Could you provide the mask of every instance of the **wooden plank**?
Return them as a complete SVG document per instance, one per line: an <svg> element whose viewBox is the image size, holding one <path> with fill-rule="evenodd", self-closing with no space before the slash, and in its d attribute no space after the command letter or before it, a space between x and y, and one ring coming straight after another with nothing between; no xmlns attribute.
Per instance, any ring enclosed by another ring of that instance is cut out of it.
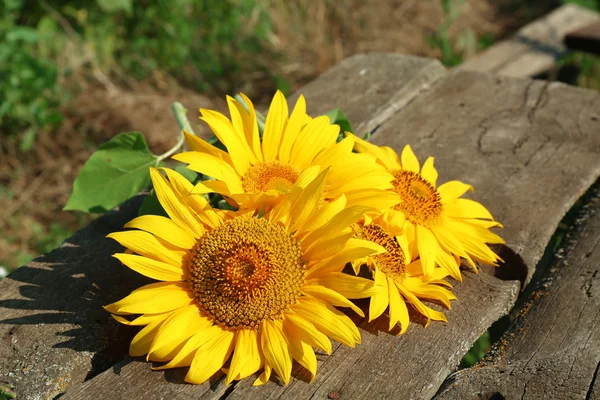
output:
<svg viewBox="0 0 600 400"><path fill-rule="evenodd" d="M313 116L340 107L351 122L354 131L358 134L374 131L383 122L446 74L446 70L437 60L396 54L378 53L369 53L356 55L346 59L340 64L314 80L289 98L290 104L294 104L301 92L311 99L307 103L307 112Z"/></svg>
<svg viewBox="0 0 600 400"><path fill-rule="evenodd" d="M585 8L572 4L566 4L544 17L540 18L520 29L514 36L507 40L499 42L488 49L465 61L459 68L463 70L489 72L500 75L518 77L533 77L546 72L552 69L558 57L567 50L562 41L567 33L585 26L591 23L600 21L600 14Z"/></svg>
<svg viewBox="0 0 600 400"><path fill-rule="evenodd" d="M431 91L422 95L387 121L374 136L372 142L381 145L386 144L399 149L406 143L410 143L422 160L429 155L434 155L440 174L439 183L458 178L476 187L473 197L482 202L505 227L501 232L507 243L501 254L516 270L505 267L497 270L498 274L528 283L548 243L563 216L600 175L600 96L598 92L576 88L564 84L500 77L476 72L454 71Z"/></svg>
<svg viewBox="0 0 600 400"><path fill-rule="evenodd" d="M535 289L519 309L509 330L491 352L492 356L474 367L454 374L446 383L446 387L437 398L442 399L473 399L490 398L494 394L496 398L579 399L598 398L598 371L600 364L600 273L600 186L596 185L595 197L580 216L579 225L569 233L567 243L558 254L565 255L555 259L550 272L537 284Z"/></svg>
<svg viewBox="0 0 600 400"><path fill-rule="evenodd" d="M596 22L574 31L567 34L564 41L566 46L570 49L588 52L600 55L600 22Z"/></svg>
<svg viewBox="0 0 600 400"><path fill-rule="evenodd" d="M127 350L134 331L115 322L101 307L117 299L148 280L120 266L110 255L120 250L120 246L105 237L108 233L121 229L125 222L136 216L141 200L140 195L121 206L119 210L99 218L67 240L57 249L47 255L40 257L10 274L0 282L0 381L8 381L15 385L18 399L53 398L63 392L70 386L104 370L122 359Z"/></svg>

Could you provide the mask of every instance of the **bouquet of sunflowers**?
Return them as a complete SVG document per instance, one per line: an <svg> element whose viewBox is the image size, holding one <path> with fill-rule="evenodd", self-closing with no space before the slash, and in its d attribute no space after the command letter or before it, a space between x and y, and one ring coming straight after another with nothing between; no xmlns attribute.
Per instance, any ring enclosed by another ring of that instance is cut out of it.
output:
<svg viewBox="0 0 600 400"><path fill-rule="evenodd" d="M219 142L216 146L185 131L185 138L191 150L172 157L206 178L194 183L170 168L150 168L150 176L156 196L167 216L142 215L125 224L126 230L108 235L128 250L113 256L133 270L157 281L139 288L121 300L105 307L119 323L143 327L130 344L130 354L156 362L155 370L189 366L185 381L199 385L221 369L226 375L226 383L256 375L255 385L267 383L273 371L288 384L294 359L314 376L317 372L316 348L330 354L333 339L352 348L361 342L360 331L346 313L366 314L351 300L369 299L368 320L378 318L387 310L390 331L403 335L410 323L409 307L429 321L447 321L444 314L423 302L433 300L448 308L454 299L447 276L461 282L461 257L476 271L476 261L494 265L501 259L487 246L504 242L489 229L501 226L481 203L460 197L473 187L455 180L437 186L438 175L431 156L422 165L408 144L399 155L391 148L374 145L332 124L328 116L312 118L306 114L306 101L301 95L290 114L284 96L278 92L274 97L263 122L248 98L228 99L230 118L211 110L201 110L201 119L209 125Z"/></svg>

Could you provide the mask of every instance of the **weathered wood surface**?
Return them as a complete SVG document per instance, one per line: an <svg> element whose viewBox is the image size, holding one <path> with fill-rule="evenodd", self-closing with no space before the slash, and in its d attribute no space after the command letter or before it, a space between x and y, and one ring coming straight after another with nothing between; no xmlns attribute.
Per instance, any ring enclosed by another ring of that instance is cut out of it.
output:
<svg viewBox="0 0 600 400"><path fill-rule="evenodd" d="M134 332L118 324L101 307L113 301L147 281L138 274L123 269L110 255L121 249L113 240L104 238L108 233L122 229L124 222L136 216L141 200L139 196L121 206L120 210L99 218L67 240L57 249L18 269L0 282L0 381L8 381L15 385L19 399L51 399L63 392L74 383L82 382L90 374L97 374L122 359L128 348L127 342Z"/></svg>
<svg viewBox="0 0 600 400"><path fill-rule="evenodd" d="M491 352L492 356L472 368L459 371L448 380L445 388L437 398L442 399L491 399L495 394L496 398L517 399L581 399L598 398L598 370L600 366L600 257L600 186L596 185L595 196L580 217L579 225L568 234L567 243L554 261L551 270L536 286L526 301L516 312L516 317L508 331Z"/></svg>
<svg viewBox="0 0 600 400"><path fill-rule="evenodd" d="M352 57L302 90L313 115L339 106L347 114L358 132L365 130L375 131L374 142L400 148L410 142L422 160L428 155L435 155L442 180L459 178L478 188L473 197L482 201L507 228L502 232L509 245L501 251L508 263L495 272L506 277L527 279L562 215L600 174L600 143L597 133L600 129L600 96L594 92L539 82L501 78L470 72L445 73L436 61L398 55L370 55ZM448 314L449 324L433 323L426 329L415 322L401 338L376 329L380 324L385 325L385 317L373 324L360 323L363 343L354 350L338 345L330 357L320 356L318 376L312 384L307 384L305 371L297 367L292 383L287 388L274 381L254 389L249 379L227 387L216 377L212 385L191 386L182 383L185 371L152 372L148 363L127 359L81 384L85 374L51 370L45 372L52 382L64 379L64 389L73 384L63 399L104 398L326 398L330 393L341 398L430 398L475 340L497 319L508 312L514 303L519 287L519 282L502 280L490 275L467 273L463 283L456 285L457 300ZM86 249L84 263L70 267L84 276L95 294L93 304L78 292L67 289L74 279L68 265L77 264L76 256L63 266L47 266L38 260L39 269L52 268L58 284L44 288L44 298L61 298L69 309L35 303L26 312L13 300L28 296L23 289L33 278L12 276L0 282L0 333L5 341L13 328L22 329L20 314L34 315L48 308L62 318L67 311L84 316L94 314L101 322L85 317L74 321L82 333L97 335L100 339L87 340L84 334L73 333L87 347L89 361L107 353L101 339L120 344L112 351L122 354L135 328L120 328L113 336L106 326L113 324L99 306L123 296L140 282L109 256L115 249L101 240L107 232L104 224L91 226L77 236L97 238L99 250ZM37 327L43 334L32 337L28 347L52 347L57 342L56 335L65 330L63 325L43 324ZM18 393L23 393L24 372L17 370L11 381L17 384ZM132 216L123 211L110 226L115 231ZM57 355L54 364L67 366L71 358ZM105 268L106 277L97 271L100 262Z"/></svg>
<svg viewBox="0 0 600 400"><path fill-rule="evenodd" d="M473 197L482 202L505 227L501 232L508 245L500 254L511 261L510 266L499 271L528 283L559 221L576 201L600 176L600 95L597 91L579 89L559 83L511 78L458 70L451 73L384 123L373 137L371 142L398 148L409 142L421 159L433 154L440 172L440 182L457 178L473 185L475 189Z"/></svg>
<svg viewBox="0 0 600 400"><path fill-rule="evenodd" d="M591 23L600 21L600 14L585 8L572 4L567 4L540 18L522 28L511 38L500 42L464 62L459 68L465 70L487 72L505 76L520 77L533 77L551 70L557 60L566 50L563 40L566 34L583 27Z"/></svg>

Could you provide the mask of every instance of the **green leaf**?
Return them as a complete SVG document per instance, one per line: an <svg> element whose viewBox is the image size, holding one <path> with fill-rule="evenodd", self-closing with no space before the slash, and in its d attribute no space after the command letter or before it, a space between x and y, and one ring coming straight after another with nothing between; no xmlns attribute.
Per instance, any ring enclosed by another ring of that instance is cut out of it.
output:
<svg viewBox="0 0 600 400"><path fill-rule="evenodd" d="M353 133L351 125L348 119L343 112L339 109L335 109L323 114L330 118L331 124L336 124L340 126L341 133L348 132Z"/></svg>
<svg viewBox="0 0 600 400"><path fill-rule="evenodd" d="M96 152L89 158L75 180L72 193L64 209L69 210L77 210L95 213L101 213L111 209L133 196L150 184L149 168L157 165L157 159L150 152L142 134L138 132L131 132L117 135L108 142L100 146Z"/></svg>

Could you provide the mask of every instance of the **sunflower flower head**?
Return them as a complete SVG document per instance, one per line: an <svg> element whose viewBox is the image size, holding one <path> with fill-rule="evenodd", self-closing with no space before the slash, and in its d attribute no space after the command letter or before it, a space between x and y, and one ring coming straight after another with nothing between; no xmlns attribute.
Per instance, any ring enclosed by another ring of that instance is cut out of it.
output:
<svg viewBox="0 0 600 400"><path fill-rule="evenodd" d="M502 260L489 248L487 244L501 244L505 241L489 229L501 226L484 206L473 200L460 197L473 188L469 185L455 180L437 186L438 173L434 166L433 157L429 157L421 166L417 158L409 145L404 148L400 157L391 147L377 146L351 135L355 141L355 150L375 156L380 164L394 177L391 190L399 196L400 201L386 211L381 218L387 225L387 232L402 232L407 241L407 251L413 261L419 257L425 276L433 276L437 265L447 271L449 275L458 280L462 280L459 265L459 257L465 258L477 272L475 261L495 265Z"/></svg>
<svg viewBox="0 0 600 400"><path fill-rule="evenodd" d="M388 233L384 227L374 222L367 224L361 222L352 225L355 238L371 241L386 249L386 252L370 255L351 262L357 275L361 265L366 264L377 286L382 288L371 297L369 309L369 321L376 319L383 314L385 310L389 308L389 330L400 324L400 334L404 333L408 328L410 320L408 304L426 318L426 325L432 320L448 322L445 316L442 312L433 309L423 303L422 299L438 301L446 307L450 309L450 301L457 298L445 287L450 287L449 283L443 280L448 274L444 269L436 266L431 277L424 276L420 260L410 262L410 258L407 254L408 243L405 236L396 237Z"/></svg>
<svg viewBox="0 0 600 400"><path fill-rule="evenodd" d="M304 187L294 184L287 195L263 217L257 218L253 212L222 212L212 209L203 197L192 193L193 185L175 171L151 169L151 178L158 198L169 217L143 215L131 221L124 227L132 229L108 235L135 254L122 253L114 255L126 266L158 282L138 288L125 298L105 307L116 320L128 325L143 326L130 345L130 355L146 356L148 360L164 363L154 369L190 367L185 379L191 383L201 383L220 370L226 371L226 383L248 377L262 370L255 384L266 383L273 370L286 384L290 378L293 359L315 376L317 365L314 347L331 353L331 338L352 347L361 341L359 331L351 319L335 307L349 307L363 316L363 312L348 299L369 297L378 291L373 281L341 273L345 264L353 259L385 252L384 248L374 242L355 238L350 226L368 210L362 205L347 206L346 198L342 196L314 211L322 197L328 169L320 173Z"/></svg>
<svg viewBox="0 0 600 400"><path fill-rule="evenodd" d="M339 126L332 124L327 116L312 118L306 114L306 101L301 95L290 115L285 97L279 90L273 98L266 118L262 140L258 129L256 113L250 99L242 95L248 109L235 99L227 97L230 119L215 111L201 109L201 119L207 123L215 135L228 150L225 152L190 134L185 134L191 151L173 156L176 160L188 164L188 168L215 179L197 183L194 193L219 193L241 210L268 210L274 206L297 185L303 187L313 180L320 171L329 168L322 201L330 201L344 194L349 205L357 204L386 209L399 201L394 191L389 191L393 177L385 168L377 163L374 155L353 153L354 139L347 138L338 143Z"/></svg>

